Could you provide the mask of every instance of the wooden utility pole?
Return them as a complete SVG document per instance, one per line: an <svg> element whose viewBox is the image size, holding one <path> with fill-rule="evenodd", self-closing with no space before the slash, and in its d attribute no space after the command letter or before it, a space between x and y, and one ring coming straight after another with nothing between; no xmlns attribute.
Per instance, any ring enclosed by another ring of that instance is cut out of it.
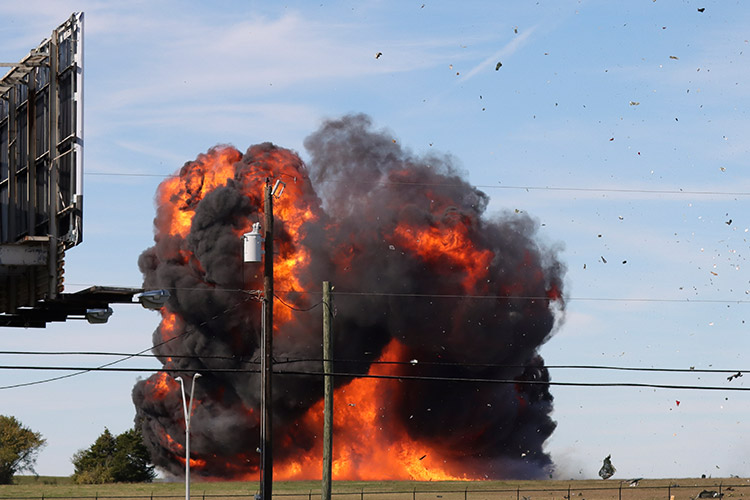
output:
<svg viewBox="0 0 750 500"><path fill-rule="evenodd" d="M272 400L273 324L273 213L272 189L270 181L267 177L265 189L264 214L265 218L264 231L264 298L264 311L261 347L261 434L260 442L261 450L260 475L260 490L261 500L271 500L272 494L273 461L272 456Z"/></svg>
<svg viewBox="0 0 750 500"><path fill-rule="evenodd" d="M324 384L324 413L323 446L322 500L331 500L332 472L333 410L333 389L332 362L333 354L331 329L332 307L330 295L331 291L330 282L325 281L323 285L323 358Z"/></svg>

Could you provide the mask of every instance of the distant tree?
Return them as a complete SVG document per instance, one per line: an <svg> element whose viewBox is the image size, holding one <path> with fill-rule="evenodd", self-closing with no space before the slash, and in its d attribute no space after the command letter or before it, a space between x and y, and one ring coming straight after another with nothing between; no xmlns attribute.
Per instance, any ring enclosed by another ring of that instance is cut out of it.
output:
<svg viewBox="0 0 750 500"><path fill-rule="evenodd" d="M27 471L34 473L34 467L39 450L44 446L45 442L40 433L32 431L28 428L23 426L15 417L0 415L0 484L12 484L13 477L16 473Z"/></svg>
<svg viewBox="0 0 750 500"><path fill-rule="evenodd" d="M72 459L75 469L72 480L79 484L97 484L117 482L151 482L156 476L148 451L143 443L142 436L139 430L133 428L115 437L106 427L103 432L89 448L75 453Z"/></svg>

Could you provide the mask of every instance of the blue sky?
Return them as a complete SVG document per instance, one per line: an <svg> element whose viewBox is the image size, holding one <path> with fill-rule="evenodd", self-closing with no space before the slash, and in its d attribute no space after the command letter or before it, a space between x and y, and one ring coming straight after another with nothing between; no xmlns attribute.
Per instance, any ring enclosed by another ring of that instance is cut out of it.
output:
<svg viewBox="0 0 750 500"><path fill-rule="evenodd" d="M748 367L748 244L750 180L747 164L750 9L741 2L676 0L492 2L468 1L257 2L97 1L32 0L0 4L0 62L18 61L75 11L85 12L85 130L84 243L66 254L65 284L70 292L93 285L140 286L137 256L153 242L154 191L162 178L216 144L232 144L241 150L267 140L307 155L302 142L325 119L363 111L414 154L447 153L491 199L489 211L521 210L539 220L542 241L557 246L566 265L567 316L541 351L548 365L592 365L741 370ZM603 458L610 453L619 478L750 475L749 402L745 392L618 388L552 387L558 428L546 445L562 478L595 478ZM14 415L49 441L36 463L39 474L70 475L72 453L91 444L106 426L116 434L131 427L134 411L130 395L137 373L98 373L2 392L2 413ZM138 352L148 347L159 316L136 306L118 306L106 326L75 322L35 330L7 329L2 332L2 350ZM660 374L552 369L555 381L631 382L746 387L748 377L727 381L727 374ZM69 355L24 358L0 355L1 364L91 365L108 360ZM46 378L46 372L3 371L2 386ZM154 361L136 360L129 366L156 366Z"/></svg>

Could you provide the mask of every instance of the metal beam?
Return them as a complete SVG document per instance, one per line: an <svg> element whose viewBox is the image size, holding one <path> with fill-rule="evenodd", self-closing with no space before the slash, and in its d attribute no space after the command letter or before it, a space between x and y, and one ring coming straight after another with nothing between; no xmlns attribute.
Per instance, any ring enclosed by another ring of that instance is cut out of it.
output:
<svg viewBox="0 0 750 500"><path fill-rule="evenodd" d="M41 246L33 245L35 246L12 244L4 244L0 246L0 266L29 266L46 265L48 262L48 244ZM0 268L0 275L2 271Z"/></svg>
<svg viewBox="0 0 750 500"><path fill-rule="evenodd" d="M47 66L47 64L42 62L36 63L26 63L22 62L16 63L6 63L0 62L0 67L26 68L40 67Z"/></svg>

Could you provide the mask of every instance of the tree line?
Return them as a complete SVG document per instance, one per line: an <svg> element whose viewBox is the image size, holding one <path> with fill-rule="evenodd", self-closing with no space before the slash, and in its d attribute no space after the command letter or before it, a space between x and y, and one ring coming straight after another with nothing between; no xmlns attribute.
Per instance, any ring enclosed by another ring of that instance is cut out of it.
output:
<svg viewBox="0 0 750 500"><path fill-rule="evenodd" d="M74 466L73 481L79 484L98 484L120 482L151 482L157 476L139 429L134 428L115 436L105 427L104 431L89 448L77 451L71 459ZM15 417L0 415L0 484L11 484L15 475L25 472L36 474L34 469L38 454L47 442L39 432L35 432L25 426Z"/></svg>

